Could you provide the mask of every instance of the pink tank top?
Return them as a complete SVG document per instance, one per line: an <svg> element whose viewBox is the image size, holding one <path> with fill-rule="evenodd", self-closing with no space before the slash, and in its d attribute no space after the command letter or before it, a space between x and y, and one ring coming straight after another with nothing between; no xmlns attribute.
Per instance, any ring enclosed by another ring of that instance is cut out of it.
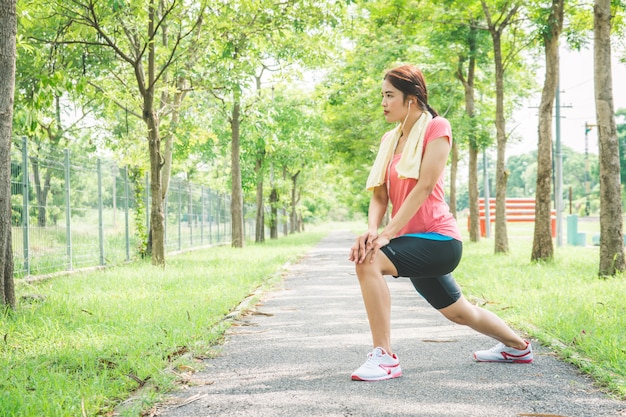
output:
<svg viewBox="0 0 626 417"><path fill-rule="evenodd" d="M421 233L436 233L462 241L461 235L456 220L450 211L445 199L444 184L445 171L438 180L432 192L416 213L400 231L398 235ZM392 218L396 213L418 180L409 178L399 180L396 168L402 154L398 154L393 156L387 171L385 180L388 185L388 192L392 205ZM424 151L430 141L442 137L447 137L451 144L452 140L451 128L447 119L439 116L432 119L426 130L424 140Z"/></svg>

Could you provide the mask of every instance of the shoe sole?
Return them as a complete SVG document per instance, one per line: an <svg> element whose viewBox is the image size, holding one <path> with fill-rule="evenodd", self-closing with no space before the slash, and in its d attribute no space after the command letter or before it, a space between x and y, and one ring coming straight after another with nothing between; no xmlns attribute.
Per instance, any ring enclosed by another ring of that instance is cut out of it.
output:
<svg viewBox="0 0 626 417"><path fill-rule="evenodd" d="M397 378L402 376L402 372L400 371L401 372L393 373L377 378L362 378L356 375L352 375L351 378L353 381L372 382L387 380Z"/></svg>
<svg viewBox="0 0 626 417"><path fill-rule="evenodd" d="M475 357L474 355L474 361L478 362L487 363L530 363L534 360L532 358L530 359L514 359L504 360L506 359L498 360L481 360Z"/></svg>

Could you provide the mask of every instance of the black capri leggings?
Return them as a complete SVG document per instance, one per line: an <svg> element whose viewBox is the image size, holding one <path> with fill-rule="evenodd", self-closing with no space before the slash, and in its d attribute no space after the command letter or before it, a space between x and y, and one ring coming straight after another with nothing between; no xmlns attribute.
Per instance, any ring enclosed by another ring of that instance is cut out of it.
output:
<svg viewBox="0 0 626 417"><path fill-rule="evenodd" d="M443 240L435 240L412 236L401 236L391 240L389 244L381 249L397 269L398 277L409 277L416 290L436 309L441 309L449 306L458 300L461 296L461 290L451 274L460 262L462 251L462 242L455 239Z"/></svg>

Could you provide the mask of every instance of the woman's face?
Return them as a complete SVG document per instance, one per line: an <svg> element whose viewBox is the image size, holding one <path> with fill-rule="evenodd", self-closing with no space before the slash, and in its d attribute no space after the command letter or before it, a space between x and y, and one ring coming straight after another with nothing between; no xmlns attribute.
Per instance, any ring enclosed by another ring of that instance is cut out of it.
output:
<svg viewBox="0 0 626 417"><path fill-rule="evenodd" d="M408 106L408 102L404 104L403 93L397 89L386 79L382 82L382 105L386 121L391 123L396 122L401 122L407 114Z"/></svg>

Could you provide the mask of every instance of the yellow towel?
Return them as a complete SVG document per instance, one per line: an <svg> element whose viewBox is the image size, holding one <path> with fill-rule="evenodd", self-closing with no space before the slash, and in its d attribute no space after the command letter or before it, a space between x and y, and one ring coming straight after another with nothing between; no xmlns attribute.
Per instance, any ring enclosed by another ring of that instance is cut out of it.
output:
<svg viewBox="0 0 626 417"><path fill-rule="evenodd" d="M423 143L426 129L432 118L431 112L426 111L420 117L411 129L405 145L399 162L396 168L399 178L410 178L419 179L419 174L423 149ZM395 129L386 134L381 142L378 153L370 172L366 185L366 190L371 190L383 183L388 165L394 153L402 131L402 124L399 124Z"/></svg>

